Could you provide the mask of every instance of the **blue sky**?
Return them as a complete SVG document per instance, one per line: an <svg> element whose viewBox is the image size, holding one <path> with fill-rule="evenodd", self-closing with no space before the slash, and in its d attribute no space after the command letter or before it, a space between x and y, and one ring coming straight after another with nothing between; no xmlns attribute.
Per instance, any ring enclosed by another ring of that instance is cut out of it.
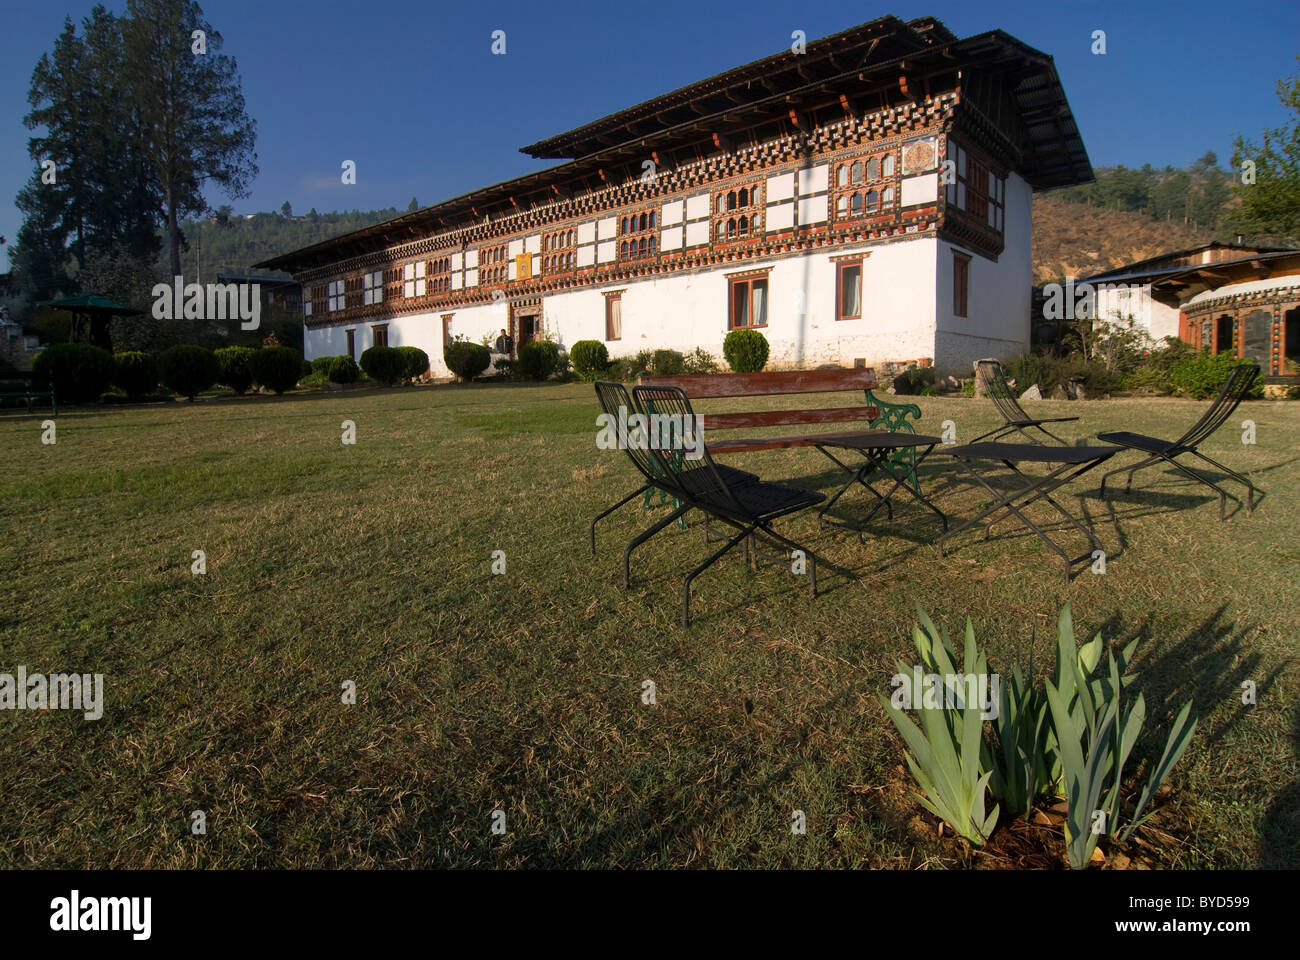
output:
<svg viewBox="0 0 1300 960"><path fill-rule="evenodd" d="M998 27L1053 56L1094 165L1184 165L1213 149L1226 167L1235 134L1254 136L1285 119L1274 92L1277 78L1296 74L1300 40L1300 5L1291 0L1129 0L1035 0L1001 3L940 0L894 0L879 5L825 0L803 5L769 0L618 3L573 0L560 3L457 3L393 0L373 5L332 0L210 0L201 6L239 64L249 114L258 122L259 173L250 196L233 202L239 212L276 209L287 199L296 211L404 207L414 195L423 205L546 166L517 152L520 147L696 80L786 48L795 28L813 39L892 12L903 20L933 14L961 37ZM12 199L32 172L22 120L32 68L58 35L65 13L80 22L92 3L47 0L7 5L0 45L0 233L12 241L21 221ZM344 159L357 162L357 185L343 186L339 174ZM1089 50L1093 29L1106 31L1107 53L1098 57ZM506 30L507 55L491 55L491 33Z"/></svg>

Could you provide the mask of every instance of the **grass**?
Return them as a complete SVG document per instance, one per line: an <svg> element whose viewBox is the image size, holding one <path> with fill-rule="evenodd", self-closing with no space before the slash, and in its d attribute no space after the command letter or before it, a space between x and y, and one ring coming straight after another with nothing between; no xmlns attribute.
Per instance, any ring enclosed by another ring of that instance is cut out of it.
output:
<svg viewBox="0 0 1300 960"><path fill-rule="evenodd" d="M1152 726L1164 729L1183 699L1194 698L1201 726L1163 801L1150 857L1165 867L1300 866L1300 720L1296 708L1300 559L1300 404L1252 402L1234 420L1255 419L1259 444L1243 447L1231 423L1205 449L1250 474L1269 493L1255 514L1217 522L1217 501L1175 476L1147 470L1133 493L1097 501L1094 476L1069 491L1109 550L1106 575L1081 574L1066 587L1059 563L1037 540L1002 526L988 544L972 533L942 560L932 548L937 522L909 506L864 539L800 516L780 524L819 553L822 596L768 563L754 573L730 557L697 580L689 630L676 626L682 575L707 555L698 524L663 532L636 554L631 591L620 589L620 547L650 520L631 505L602 524L594 561L584 543L588 518L638 484L623 455L594 447L596 405L590 386L507 387L471 385L65 411L53 447L40 444L40 415L0 414L0 511L7 534L0 545L0 671L104 673L106 713L95 723L71 712L0 712L4 746L0 766L0 863L42 867L897 867L998 865L959 848L912 799L898 739L875 700L909 647L916 602L954 629L969 615L999 668L1029 655L1050 664L1058 610L1069 600L1082 636L1142 637L1137 664ZM1040 404L1050 415L1081 414L1074 438L1116 427L1173 436L1204 407L1172 399ZM814 450L731 458L770 479L839 486ZM991 406L974 400L921 398L923 431L953 419L960 441L992 427ZM981 500L971 486L947 486L942 457L932 457L924 481L953 516L970 516ZM190 574L192 551L206 551L207 575ZM190 835L192 811L206 812L207 835ZM1240 703L1244 680L1257 683L1258 705ZM807 835L791 833L794 809L806 811ZM345 419L356 422L356 446L340 444ZM505 810L507 834L492 834L492 810ZM492 551L506 552L506 575L491 574ZM644 679L656 684L657 704L641 703ZM340 702L347 680L356 682L357 704Z"/></svg>

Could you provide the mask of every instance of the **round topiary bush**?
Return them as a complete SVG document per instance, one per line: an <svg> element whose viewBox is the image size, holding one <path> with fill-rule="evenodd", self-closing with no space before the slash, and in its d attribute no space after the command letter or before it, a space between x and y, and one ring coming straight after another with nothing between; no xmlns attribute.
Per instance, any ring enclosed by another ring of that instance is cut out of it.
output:
<svg viewBox="0 0 1300 960"><path fill-rule="evenodd" d="M685 357L681 352L670 349L660 349L653 352L651 367L652 373L656 376L676 376L685 372Z"/></svg>
<svg viewBox="0 0 1300 960"><path fill-rule="evenodd" d="M369 348L362 353L360 360L360 368L371 378L389 386L396 384L402 378L403 364L402 357L395 348L377 345Z"/></svg>
<svg viewBox="0 0 1300 960"><path fill-rule="evenodd" d="M165 351L159 359L159 372L162 382L172 391L193 401L197 394L210 387L216 382L219 372L218 362L212 350L197 345L177 345Z"/></svg>
<svg viewBox="0 0 1300 960"><path fill-rule="evenodd" d="M444 362L450 371L463 382L468 382L479 375L491 365L491 355L486 346L466 341L456 341L444 348Z"/></svg>
<svg viewBox="0 0 1300 960"><path fill-rule="evenodd" d="M38 355L33 362L32 379L42 387L52 386L58 401L73 404L80 404L98 400L113 382L114 362L111 354L104 349L83 343L53 344Z"/></svg>
<svg viewBox="0 0 1300 960"><path fill-rule="evenodd" d="M342 355L328 358L328 362L324 367L324 372L331 383L342 384L353 383L360 379L361 371L357 364L350 356Z"/></svg>
<svg viewBox="0 0 1300 960"><path fill-rule="evenodd" d="M255 382L262 388L271 390L278 395L295 386L302 375L304 360L296 350L281 346L264 347L256 349L248 361L249 369Z"/></svg>
<svg viewBox="0 0 1300 960"><path fill-rule="evenodd" d="M546 340L535 340L526 344L518 350L518 363L520 374L526 379L541 381L548 379L560 366L559 350L556 344Z"/></svg>
<svg viewBox="0 0 1300 960"><path fill-rule="evenodd" d="M143 352L132 351L116 354L113 358L114 371L112 383L124 391L130 399L134 400L154 392L159 384L158 365L152 356Z"/></svg>
<svg viewBox="0 0 1300 960"><path fill-rule="evenodd" d="M723 349L724 357L733 371L743 373L757 372L763 370L769 355L769 344L763 334L756 330L748 329L740 329L729 332L724 341Z"/></svg>
<svg viewBox="0 0 1300 960"><path fill-rule="evenodd" d="M421 349L411 346L401 346L394 348L402 361L401 379L413 381L423 376L430 366L428 355Z"/></svg>
<svg viewBox="0 0 1300 960"><path fill-rule="evenodd" d="M214 352L218 365L218 375L215 382L229 387L241 396L251 388L254 379L249 366L250 359L257 351L252 347L233 346L218 349Z"/></svg>
<svg viewBox="0 0 1300 960"><path fill-rule="evenodd" d="M581 340L574 343L568 353L574 370L583 380L594 381L604 373L610 364L607 347L599 340Z"/></svg>

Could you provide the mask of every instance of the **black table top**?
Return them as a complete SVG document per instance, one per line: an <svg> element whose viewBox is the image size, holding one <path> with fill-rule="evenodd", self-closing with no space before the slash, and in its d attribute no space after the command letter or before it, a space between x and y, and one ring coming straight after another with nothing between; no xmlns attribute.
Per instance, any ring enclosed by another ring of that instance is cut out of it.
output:
<svg viewBox="0 0 1300 960"><path fill-rule="evenodd" d="M833 439L817 445L822 446L852 449L897 449L910 447L940 445L943 439L937 437L903 432L883 431L871 431Z"/></svg>
<svg viewBox="0 0 1300 960"><path fill-rule="evenodd" d="M1080 464L1109 457L1122 452L1126 448L1115 446L1067 446L1020 443L983 442L943 448L942 453L962 459L991 460L1021 462L1063 463Z"/></svg>

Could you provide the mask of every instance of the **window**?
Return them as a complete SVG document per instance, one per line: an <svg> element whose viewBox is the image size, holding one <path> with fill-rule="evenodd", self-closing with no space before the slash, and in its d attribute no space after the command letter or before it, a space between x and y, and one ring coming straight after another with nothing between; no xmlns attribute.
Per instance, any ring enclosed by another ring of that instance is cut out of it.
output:
<svg viewBox="0 0 1300 960"><path fill-rule="evenodd" d="M363 288L364 292L363 301L365 305L380 304L383 300L383 271L376 271L372 273L366 273L363 277Z"/></svg>
<svg viewBox="0 0 1300 960"><path fill-rule="evenodd" d="M331 312L343 310L345 307L345 289L343 279L329 282L328 289L328 310Z"/></svg>
<svg viewBox="0 0 1300 960"><path fill-rule="evenodd" d="M655 211L643 211L622 216L619 220L619 259L628 259L654 256L657 251L657 219Z"/></svg>
<svg viewBox="0 0 1300 960"><path fill-rule="evenodd" d="M715 195L714 204L715 214L713 234L717 240L734 240L760 233L762 224L762 206L761 181L746 186L729 188Z"/></svg>
<svg viewBox="0 0 1300 960"><path fill-rule="evenodd" d="M452 341L451 328L451 322L454 314L441 314L443 338L443 346L444 350L451 345Z"/></svg>
<svg viewBox="0 0 1300 960"><path fill-rule="evenodd" d="M621 316L621 293L607 294L605 301L606 341L620 340L622 335Z"/></svg>
<svg viewBox="0 0 1300 960"><path fill-rule="evenodd" d="M861 317L862 264L859 260L837 263L837 320L857 319Z"/></svg>
<svg viewBox="0 0 1300 960"><path fill-rule="evenodd" d="M766 310L768 283L766 274L758 277L742 278L733 278L730 282L729 327L734 329L739 328L766 326Z"/></svg>
<svg viewBox="0 0 1300 960"><path fill-rule="evenodd" d="M894 176L895 161L893 153L887 154L847 159L837 167L832 193L835 221L893 213L895 192L894 185L885 182Z"/></svg>
<svg viewBox="0 0 1300 960"><path fill-rule="evenodd" d="M373 343L374 346L388 346L388 324L378 325L372 327Z"/></svg>
<svg viewBox="0 0 1300 960"><path fill-rule="evenodd" d="M430 262L428 269L428 291L436 296L449 292L450 287L451 262L450 257L440 257Z"/></svg>
<svg viewBox="0 0 1300 960"><path fill-rule="evenodd" d="M310 294L309 292L304 298L303 303L304 316L309 318L312 314L312 302Z"/></svg>
<svg viewBox="0 0 1300 960"><path fill-rule="evenodd" d="M504 244L491 247L485 247L480 250L478 273L478 281L481 286L491 283L506 283L507 277L506 248Z"/></svg>
<svg viewBox="0 0 1300 960"><path fill-rule="evenodd" d="M956 168L954 182L947 185L947 205L963 211L982 225L998 233L1004 232L1005 177L996 175L984 162L971 155L961 145L949 140L949 159L953 160Z"/></svg>
<svg viewBox="0 0 1300 960"><path fill-rule="evenodd" d="M403 268L403 294L405 298L422 297L426 294L426 281L427 261L420 261L415 263L406 263Z"/></svg>
<svg viewBox="0 0 1300 960"><path fill-rule="evenodd" d="M355 344L355 329L346 329L347 351L347 355L355 361L356 357Z"/></svg>
<svg viewBox="0 0 1300 960"><path fill-rule="evenodd" d="M575 231L570 228L546 235L543 240L542 272L548 274L559 273L573 270L575 266Z"/></svg>
<svg viewBox="0 0 1300 960"><path fill-rule="evenodd" d="M970 256L954 251L953 256L953 311L955 317L968 317L968 297Z"/></svg>

